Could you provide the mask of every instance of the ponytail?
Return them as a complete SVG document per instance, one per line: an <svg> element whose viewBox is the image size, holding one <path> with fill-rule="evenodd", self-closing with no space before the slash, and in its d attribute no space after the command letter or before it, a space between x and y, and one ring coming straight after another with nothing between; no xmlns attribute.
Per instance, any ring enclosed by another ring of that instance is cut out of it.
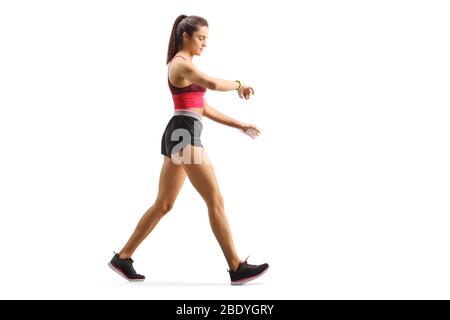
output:
<svg viewBox="0 0 450 320"><path fill-rule="evenodd" d="M183 19L187 17L186 15L179 15L174 22L169 42L167 58L166 64L168 64L170 61L181 48L181 44L182 44L179 38L177 34L177 30L178 26Z"/></svg>

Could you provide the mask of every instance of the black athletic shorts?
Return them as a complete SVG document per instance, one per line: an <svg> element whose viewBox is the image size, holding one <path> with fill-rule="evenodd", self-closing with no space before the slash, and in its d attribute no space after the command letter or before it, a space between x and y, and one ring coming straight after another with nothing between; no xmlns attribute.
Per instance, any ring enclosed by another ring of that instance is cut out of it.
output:
<svg viewBox="0 0 450 320"><path fill-rule="evenodd" d="M196 112L184 110L175 110L173 117L171 118L166 127L163 134L161 144L161 154L170 157L173 153L177 153L188 145L191 145L203 147L200 138L203 127L202 120L202 116Z"/></svg>

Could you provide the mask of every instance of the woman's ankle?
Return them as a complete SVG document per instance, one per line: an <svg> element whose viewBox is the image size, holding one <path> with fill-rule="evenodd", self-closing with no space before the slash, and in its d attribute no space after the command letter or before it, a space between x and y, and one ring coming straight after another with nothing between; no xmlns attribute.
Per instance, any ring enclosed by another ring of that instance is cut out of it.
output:
<svg viewBox="0 0 450 320"><path fill-rule="evenodd" d="M238 268L240 264L240 260L239 259L237 260L232 262L230 266L229 264L229 270L233 272L235 272Z"/></svg>
<svg viewBox="0 0 450 320"><path fill-rule="evenodd" d="M131 255L128 254L124 252L119 252L119 259L123 259L122 260L126 259L131 258Z"/></svg>

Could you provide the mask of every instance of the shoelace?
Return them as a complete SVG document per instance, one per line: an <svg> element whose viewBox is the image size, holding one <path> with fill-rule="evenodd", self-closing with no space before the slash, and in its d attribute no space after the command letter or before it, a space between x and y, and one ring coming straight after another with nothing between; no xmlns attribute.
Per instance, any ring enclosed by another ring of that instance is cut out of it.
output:
<svg viewBox="0 0 450 320"><path fill-rule="evenodd" d="M130 261L128 262L134 263L133 259L130 257L131 258L121 259L119 255L119 260L126 261ZM117 253L113 251L114 255L115 254Z"/></svg>
<svg viewBox="0 0 450 320"><path fill-rule="evenodd" d="M248 267L254 266L247 263L247 259L250 257L248 255L247 257L244 261L240 261L240 265L241 265L250 266ZM228 272L230 272L230 269L227 269ZM237 271L236 269L235 273ZM238 268L239 270L239 267Z"/></svg>
<svg viewBox="0 0 450 320"><path fill-rule="evenodd" d="M255 268L259 266L253 264L249 264L247 261L249 257L248 255L247 258L243 261L241 263L246 266L250 268Z"/></svg>

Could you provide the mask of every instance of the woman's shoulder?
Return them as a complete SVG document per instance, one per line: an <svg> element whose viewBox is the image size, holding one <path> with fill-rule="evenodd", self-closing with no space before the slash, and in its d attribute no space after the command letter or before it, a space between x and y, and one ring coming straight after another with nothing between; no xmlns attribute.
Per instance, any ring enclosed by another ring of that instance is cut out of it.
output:
<svg viewBox="0 0 450 320"><path fill-rule="evenodd" d="M187 63L193 63L191 62L187 59L184 57L180 55L176 55L169 61L169 65L173 64L177 64L182 63L180 64Z"/></svg>
<svg viewBox="0 0 450 320"><path fill-rule="evenodd" d="M172 70L182 72L193 67L192 62L191 62L183 57L179 56L175 56L175 57L171 59L168 65L169 70ZM176 58L179 57L181 58Z"/></svg>
<svg viewBox="0 0 450 320"><path fill-rule="evenodd" d="M180 58L173 60L169 63L168 70L169 68L169 73L174 76L179 76L183 77L187 74L193 73L197 70L195 66L192 62L192 61L187 60L183 60L183 58Z"/></svg>
<svg viewBox="0 0 450 320"><path fill-rule="evenodd" d="M186 75L189 71L188 70L192 67L192 63L183 57L178 58L175 55L171 60L168 67L168 76L169 84L173 87L179 89L183 89L192 86L192 83L188 84L190 82L186 80Z"/></svg>

